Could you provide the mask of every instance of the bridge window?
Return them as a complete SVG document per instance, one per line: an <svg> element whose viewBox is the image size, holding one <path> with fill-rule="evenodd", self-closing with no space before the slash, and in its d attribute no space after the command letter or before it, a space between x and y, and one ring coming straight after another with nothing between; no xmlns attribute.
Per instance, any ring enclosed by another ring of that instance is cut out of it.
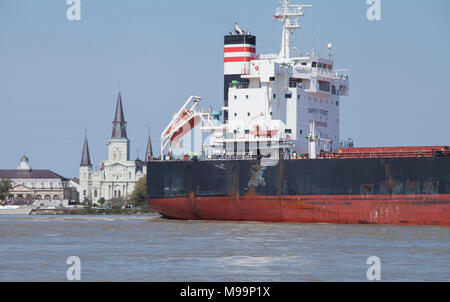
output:
<svg viewBox="0 0 450 302"><path fill-rule="evenodd" d="M319 79L318 83L319 81L319 90L327 92L330 92L330 82L324 81L320 81Z"/></svg>
<svg viewBox="0 0 450 302"><path fill-rule="evenodd" d="M317 67L317 62L312 62L312 66L313 68Z"/></svg>

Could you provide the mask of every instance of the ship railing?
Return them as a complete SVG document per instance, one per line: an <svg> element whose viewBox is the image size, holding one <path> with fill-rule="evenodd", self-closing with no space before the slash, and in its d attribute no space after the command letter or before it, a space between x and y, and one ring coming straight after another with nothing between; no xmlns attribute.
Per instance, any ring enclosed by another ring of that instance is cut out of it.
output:
<svg viewBox="0 0 450 302"><path fill-rule="evenodd" d="M254 88L261 88L261 86L259 85L255 86L251 86L250 83L230 83L229 86L229 88L243 89Z"/></svg>
<svg viewBox="0 0 450 302"><path fill-rule="evenodd" d="M339 70L331 70L320 68L311 68L312 73L316 75L334 78L338 79L345 80L349 79L350 75L348 70L343 69ZM301 69L297 69L298 72L305 72Z"/></svg>
<svg viewBox="0 0 450 302"><path fill-rule="evenodd" d="M287 27L290 28L296 28L300 27L300 23L298 19L290 19L286 24Z"/></svg>
<svg viewBox="0 0 450 302"><path fill-rule="evenodd" d="M333 155L334 158L418 158L422 157L426 158L442 156L450 156L450 150L428 150L426 151L394 151L388 152L384 151L376 152L352 152L338 153Z"/></svg>
<svg viewBox="0 0 450 302"><path fill-rule="evenodd" d="M334 70L335 73L337 78L346 80L350 78L350 74L349 70L345 69L338 69Z"/></svg>
<svg viewBox="0 0 450 302"><path fill-rule="evenodd" d="M294 16L292 17L300 16L302 15L302 11L299 8L295 7L278 7L276 10L275 16L281 18L285 16Z"/></svg>
<svg viewBox="0 0 450 302"><path fill-rule="evenodd" d="M229 86L229 88L244 89L250 88L249 87L249 83L230 83Z"/></svg>

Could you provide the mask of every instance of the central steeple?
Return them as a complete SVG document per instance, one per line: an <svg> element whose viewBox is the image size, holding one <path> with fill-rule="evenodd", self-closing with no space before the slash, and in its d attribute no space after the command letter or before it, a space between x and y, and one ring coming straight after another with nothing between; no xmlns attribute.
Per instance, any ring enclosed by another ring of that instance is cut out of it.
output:
<svg viewBox="0 0 450 302"><path fill-rule="evenodd" d="M124 116L122 102L121 94L119 91L118 96L116 108L115 117L113 122L112 139L127 139L126 126L126 122Z"/></svg>
<svg viewBox="0 0 450 302"><path fill-rule="evenodd" d="M92 165L91 163L89 150L87 138L87 134L85 134L84 147L83 145L82 157L81 161L80 166L84 166L91 167Z"/></svg>
<svg viewBox="0 0 450 302"><path fill-rule="evenodd" d="M117 162L129 161L130 157L130 142L127 136L126 129L127 124L125 120L123 108L122 101L121 93L119 91L118 95L114 119L113 124L112 135L108 142L109 157L108 157L110 161Z"/></svg>

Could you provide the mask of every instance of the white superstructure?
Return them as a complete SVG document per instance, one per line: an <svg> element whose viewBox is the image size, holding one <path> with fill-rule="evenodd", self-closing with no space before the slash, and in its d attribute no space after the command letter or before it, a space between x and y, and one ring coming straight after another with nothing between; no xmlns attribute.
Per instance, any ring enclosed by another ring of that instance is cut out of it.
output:
<svg viewBox="0 0 450 302"><path fill-rule="evenodd" d="M211 133L209 141L202 149L207 158L250 158L262 156L273 158L287 158L296 155L311 153L309 150L334 152L338 152L340 139L339 126L339 106L340 96L346 96L349 92L349 73L345 70L335 70L331 44L328 45L329 54L327 58L321 57L312 52L300 57L291 57L291 33L301 27L299 17L304 16L304 9L311 5L291 5L289 0L281 0L274 17L283 23L281 51L277 54L256 54L256 37L246 32L235 24L235 30L225 37L224 56L225 95L223 111L224 119L222 124L217 124L217 113L206 116L198 111L197 116L202 119L202 129ZM316 145L312 149L311 144Z"/></svg>

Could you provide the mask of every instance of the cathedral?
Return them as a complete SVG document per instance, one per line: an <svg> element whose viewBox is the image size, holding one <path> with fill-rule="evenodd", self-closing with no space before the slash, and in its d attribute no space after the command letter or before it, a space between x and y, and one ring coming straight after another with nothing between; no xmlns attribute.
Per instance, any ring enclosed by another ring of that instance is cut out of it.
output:
<svg viewBox="0 0 450 302"><path fill-rule="evenodd" d="M146 163L140 159L130 160L130 141L127 136L126 123L123 110L121 95L119 91L111 138L108 141L108 159L100 162L100 166L98 171L94 171L91 162L88 144L87 135L85 137L80 166L79 182L79 191L80 201L96 203L102 198L106 200L117 199L122 199L127 200L129 196L133 191L137 181L146 174ZM149 160L153 157L151 142L149 133L145 160Z"/></svg>

